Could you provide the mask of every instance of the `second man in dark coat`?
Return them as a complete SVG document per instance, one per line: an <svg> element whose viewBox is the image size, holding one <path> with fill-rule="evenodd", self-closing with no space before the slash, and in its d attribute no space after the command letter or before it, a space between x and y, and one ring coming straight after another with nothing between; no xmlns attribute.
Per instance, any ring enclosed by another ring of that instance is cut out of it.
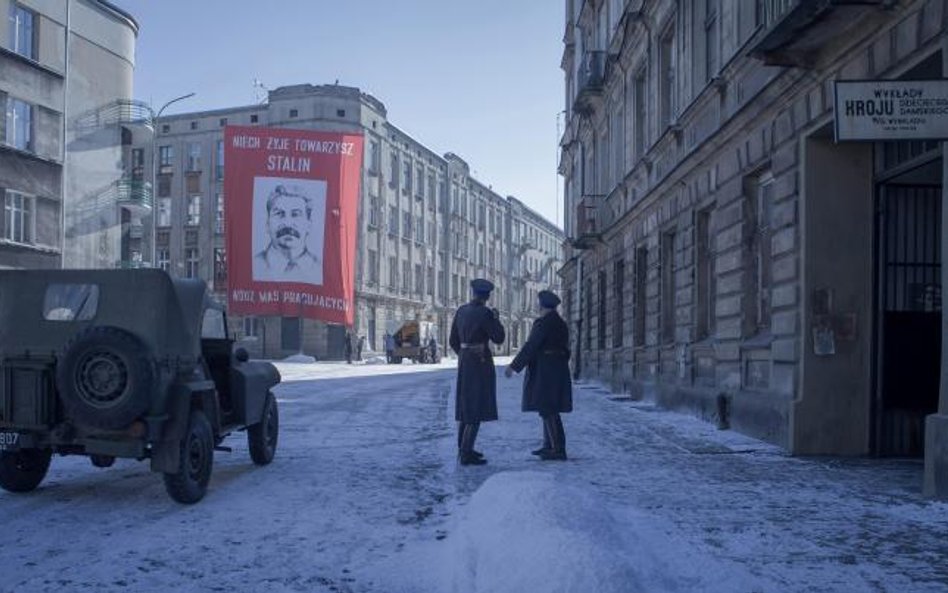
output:
<svg viewBox="0 0 948 593"><path fill-rule="evenodd" d="M533 453L545 460L566 460L566 438L560 414L572 412L572 387L568 363L570 356L568 326L555 309L561 301L553 292L544 290L538 296L540 315L534 322L527 340L504 374L508 377L526 368L523 390L522 409L526 412L538 412L543 419L544 445Z"/></svg>
<svg viewBox="0 0 948 593"><path fill-rule="evenodd" d="M489 343L502 344L505 338L505 332L496 311L488 308L486 304L494 287L492 283L483 279L476 279L471 282L472 300L458 309L453 320L449 341L449 345L458 356L457 390L456 397L456 419L459 423L458 445L459 451L459 460L462 465L481 465L487 462L482 455L473 449L480 423L498 419L496 396L496 372Z"/></svg>

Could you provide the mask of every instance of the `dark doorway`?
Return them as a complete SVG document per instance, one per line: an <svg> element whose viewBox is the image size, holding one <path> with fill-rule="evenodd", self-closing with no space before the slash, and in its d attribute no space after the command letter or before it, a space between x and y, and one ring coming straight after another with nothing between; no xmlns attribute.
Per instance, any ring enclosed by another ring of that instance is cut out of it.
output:
<svg viewBox="0 0 948 593"><path fill-rule="evenodd" d="M301 352L300 319L295 317L283 317L281 320L281 347L283 351Z"/></svg>
<svg viewBox="0 0 948 593"><path fill-rule="evenodd" d="M345 358L344 347L346 336L346 327L342 325L331 324L327 326L328 331L327 338L327 357L332 360L342 360Z"/></svg>
<svg viewBox="0 0 948 593"><path fill-rule="evenodd" d="M937 412L938 403L941 347L941 205L942 199L941 160L937 159L898 175L879 185L878 262L877 298L878 302L878 386L875 407L875 453L884 456L922 456L924 449L924 424L926 415Z"/></svg>

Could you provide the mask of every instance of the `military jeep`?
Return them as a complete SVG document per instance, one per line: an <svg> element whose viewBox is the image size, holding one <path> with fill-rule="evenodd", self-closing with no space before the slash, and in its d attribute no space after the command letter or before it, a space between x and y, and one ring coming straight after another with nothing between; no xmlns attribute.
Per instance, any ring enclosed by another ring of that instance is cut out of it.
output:
<svg viewBox="0 0 948 593"><path fill-rule="evenodd" d="M12 492L33 491L46 476L53 454L88 456L96 467L110 467L116 458L149 459L152 471L163 473L168 495L186 505L203 499L211 476L214 450L230 450L220 444L232 431L246 430L252 462L265 466L275 457L278 435L278 410L271 388L280 382L279 372L270 363L250 362L246 350L233 348L223 308L212 301L202 280L173 279L164 271L152 269L125 270L0 270L0 487Z"/></svg>

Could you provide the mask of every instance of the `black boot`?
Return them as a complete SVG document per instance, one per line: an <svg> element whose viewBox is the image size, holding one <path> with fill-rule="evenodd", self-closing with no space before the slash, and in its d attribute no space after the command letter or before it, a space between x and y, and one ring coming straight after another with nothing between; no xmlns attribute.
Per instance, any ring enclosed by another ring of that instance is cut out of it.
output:
<svg viewBox="0 0 948 593"><path fill-rule="evenodd" d="M565 434L559 414L555 414L548 417L544 418L545 425L550 434L551 440L551 449L541 452L539 456L544 460L566 460L567 458L565 447Z"/></svg>
<svg viewBox="0 0 948 593"><path fill-rule="evenodd" d="M464 424L464 429L462 435L462 441L459 456L459 461L461 465L483 465L487 463L486 459L476 454L473 448L477 435L479 427L479 423Z"/></svg>
<svg viewBox="0 0 948 593"><path fill-rule="evenodd" d="M458 422L458 436L457 438L458 442L458 446L459 456L463 447L462 447L465 424ZM480 458L484 457L483 453L472 449L471 453L476 457Z"/></svg>
<svg viewBox="0 0 948 593"><path fill-rule="evenodd" d="M550 434L547 428L547 424L545 420L541 417L543 432L543 443L542 447L531 451L532 455L538 456L542 455L544 451L548 451L552 449Z"/></svg>

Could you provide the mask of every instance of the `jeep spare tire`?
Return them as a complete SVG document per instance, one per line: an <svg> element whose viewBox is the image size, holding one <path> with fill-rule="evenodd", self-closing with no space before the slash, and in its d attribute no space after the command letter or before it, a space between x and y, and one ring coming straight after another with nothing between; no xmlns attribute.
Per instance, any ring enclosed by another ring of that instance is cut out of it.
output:
<svg viewBox="0 0 948 593"><path fill-rule="evenodd" d="M69 344L57 364L56 381L58 393L68 416L79 423L105 429L124 429L148 409L156 389L156 371L151 355L141 340L126 330L109 326L92 326L78 333Z"/></svg>

